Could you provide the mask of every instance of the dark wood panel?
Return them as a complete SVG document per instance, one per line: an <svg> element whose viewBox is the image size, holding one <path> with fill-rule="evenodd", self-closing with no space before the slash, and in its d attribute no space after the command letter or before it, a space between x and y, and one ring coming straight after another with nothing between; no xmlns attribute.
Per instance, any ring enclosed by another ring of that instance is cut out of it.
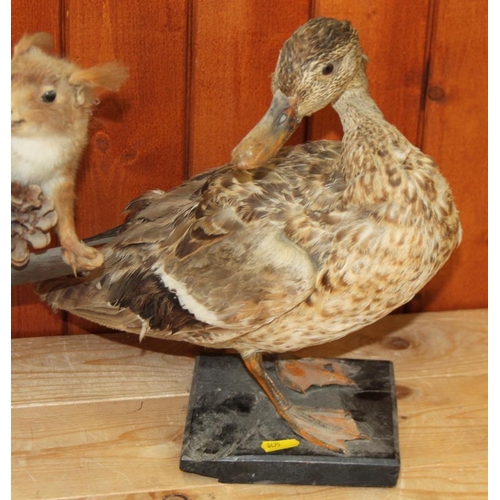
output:
<svg viewBox="0 0 500 500"><path fill-rule="evenodd" d="M63 319L66 313L60 312L55 313L45 304L41 303L40 299L34 290L33 285L22 285L20 286L11 287L11 334L13 338L57 335L61 335L65 333L65 324Z"/></svg>
<svg viewBox="0 0 500 500"><path fill-rule="evenodd" d="M78 234L83 238L114 226L123 221L122 213L128 201L148 190L156 188L169 189L179 184L185 177L186 151L185 147L187 12L187 3L174 0L159 3L134 1L121 2L82 0L77 2L65 1L64 32L61 43L67 57L85 67L117 59L130 68L130 77L118 94L103 94L93 116L89 146L80 167L77 189L76 221ZM37 313L27 312L26 295L30 301L37 299L23 288L13 290L13 331L32 329L49 335L55 327L60 334L61 323L39 325L35 318L32 326L24 317L38 316L38 307L32 304L30 311L36 308ZM13 11L13 19L20 19L25 15L33 16L33 10L42 11L47 2L29 2ZM69 332L96 331L95 327L74 319L67 323ZM55 28L43 22L38 26L31 22L32 31L42 29L53 32ZM49 12L57 20L58 7ZM22 25L21 20L15 20L12 25Z"/></svg>
<svg viewBox="0 0 500 500"><path fill-rule="evenodd" d="M270 76L274 69L282 44L309 16L309 0L294 1L292 9L286 0L270 2L265 0L207 0L202 2L194 2L192 44L192 72L190 138L190 173L194 174L229 161L232 150L266 111L271 101ZM304 129L302 125L290 140L290 145L305 140Z"/></svg>
<svg viewBox="0 0 500 500"><path fill-rule="evenodd" d="M423 135L423 149L435 158L443 173L450 183L460 212L464 232L462 244L439 274L408 307L413 311L486 307L488 287L487 244L487 201L488 197L487 152L488 148L487 117L488 110L487 65L487 2L483 0L471 0L467 2L455 2L451 0L440 0L436 5L433 27L432 46Z"/></svg>
<svg viewBox="0 0 500 500"><path fill-rule="evenodd" d="M50 309L40 302L38 296L34 293L32 285L11 287L11 329L13 337L59 335L63 333L63 313L54 314ZM61 0L49 0L42 2L34 2L30 0L17 0L11 3L11 45L14 46L23 34L45 31L51 34L54 38L56 54L61 52L61 25L59 15L61 11Z"/></svg>
<svg viewBox="0 0 500 500"><path fill-rule="evenodd" d="M32 1L34 0L15 0L11 5L11 45L13 46L24 33L32 33L42 31L50 33L54 38L56 51L60 54L61 46L61 29L60 14L62 11L62 0Z"/></svg>
<svg viewBox="0 0 500 500"><path fill-rule="evenodd" d="M124 206L133 198L150 189L169 189L179 184L184 178L185 146L185 104L186 82L185 76L187 11L185 2L173 0L162 2L147 2L132 0L125 2L81 0L69 3L66 25L66 52L69 57L85 67L116 59L130 68L130 78L116 95L106 94L94 114L89 148L81 169L78 207L79 227L84 238L121 223Z"/></svg>
<svg viewBox="0 0 500 500"><path fill-rule="evenodd" d="M405 3L403 8L402 3L392 0L316 0L314 15L349 20L357 30L361 44L369 60L367 70L371 93L388 121L394 124L414 144L417 140L421 94L423 82L429 0L420 0ZM342 129L335 111L329 107L311 117L310 139L339 139L342 135Z"/></svg>
<svg viewBox="0 0 500 500"><path fill-rule="evenodd" d="M231 150L264 113L271 100L270 79L282 42L311 15L351 19L369 58L368 72L372 93L385 115L413 142L435 157L452 186L462 217L465 238L460 248L434 281L406 307L412 311L483 307L487 304L487 78L487 5L485 0L458 3L447 0L417 0L403 6L394 0L298 0L291 9L288 1L207 0L203 2L167 0L161 2L73 0L17 0L12 5L12 39L14 43L24 32L47 31L54 35L57 49L84 66L117 59L129 66L131 76L118 94L101 95L101 103L94 113L89 148L82 162L78 185L77 226L81 238L121 223L123 206L134 197L152 188L170 189L188 176L229 161ZM40 304L30 285L12 288L12 330L14 336L44 335L102 330L73 317L65 321ZM295 133L290 144L308 139L341 138L342 132L334 111L326 108ZM425 100L425 115L421 103L426 66L426 47L430 47L429 87L443 89Z"/></svg>
<svg viewBox="0 0 500 500"><path fill-rule="evenodd" d="M91 139L80 176L77 225L83 238L123 222L122 212L129 201L150 189L169 189L181 183L185 176L186 90L187 2L172 0L161 2L147 2L132 0L125 2L82 0L69 3L65 35L68 56L86 66L117 59L130 68L130 78L117 95L105 95L94 114ZM68 332L74 333L103 331L103 328L77 318L68 318Z"/></svg>
<svg viewBox="0 0 500 500"><path fill-rule="evenodd" d="M405 307L405 311L415 312L480 307L487 306L487 98L487 64L486 60L487 18L487 3L479 0L465 4L448 1L427 1L413 2L400 9L395 1L333 2L329 0L318 0L315 14L350 19L359 31L360 40L370 60L368 70L372 94L389 121L393 123L415 144L434 157L452 186L464 227L464 239L461 246L434 279ZM341 127L333 111L329 109L313 117L310 129L313 139L325 137L336 139L342 136ZM432 98L422 99L422 94L426 89L426 57L430 57L428 89ZM474 164L473 170L467 168L466 164ZM444 95L439 98L442 88Z"/></svg>

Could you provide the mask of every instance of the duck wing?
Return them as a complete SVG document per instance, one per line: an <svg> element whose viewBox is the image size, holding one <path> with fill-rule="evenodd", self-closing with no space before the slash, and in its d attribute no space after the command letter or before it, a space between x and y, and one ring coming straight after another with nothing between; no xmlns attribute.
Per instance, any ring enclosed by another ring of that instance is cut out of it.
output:
<svg viewBox="0 0 500 500"><path fill-rule="evenodd" d="M200 175L169 192L153 191L129 203L130 216L122 232L103 249L105 260L104 266L83 278L61 279L41 284L38 291L49 304L111 328L160 336L174 335L183 339L183 334L209 336L215 344L267 324L305 300L314 291L317 275L317 264L308 252L286 233L287 222L304 212L301 199L293 194L304 183L305 167L295 161L286 164L283 159L287 150L276 159L280 169L271 164L255 171L236 171L227 166Z"/></svg>

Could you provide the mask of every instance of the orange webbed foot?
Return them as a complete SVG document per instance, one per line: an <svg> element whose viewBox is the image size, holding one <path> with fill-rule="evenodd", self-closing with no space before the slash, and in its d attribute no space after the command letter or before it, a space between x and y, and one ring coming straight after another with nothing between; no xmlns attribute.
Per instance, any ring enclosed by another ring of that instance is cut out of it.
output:
<svg viewBox="0 0 500 500"><path fill-rule="evenodd" d="M357 387L357 383L348 376L354 373L349 373L345 366L337 360L333 360L312 358L302 358L300 359L278 359L275 364L278 376L281 382L286 386L298 392L305 393L312 386L324 386L331 385L352 386Z"/></svg>
<svg viewBox="0 0 500 500"><path fill-rule="evenodd" d="M340 409L314 409L295 406L291 406L289 409L285 410L285 418L295 432L311 443L338 453L346 453L346 447L345 442L348 441L369 438L361 434L355 421L352 417L350 413Z"/></svg>
<svg viewBox="0 0 500 500"><path fill-rule="evenodd" d="M345 441L369 439L359 431L356 423L350 413L341 409L323 408L310 408L293 405L278 388L273 380L265 371L261 353L255 353L242 357L245 365L267 395L281 417L288 423L295 433L311 443L338 453L346 453ZM329 385L340 382L341 385L357 386L354 381L350 379L342 372L345 367L336 366L340 362L333 360L322 360L310 358L299 360L285 360L281 367L291 367L294 375L291 379L300 392L304 392L310 385L321 385L317 382L322 381L322 385ZM311 368L316 375L311 384L310 374L305 373ZM318 380L318 373L322 374L319 378L323 380ZM287 382L291 382L286 375Z"/></svg>

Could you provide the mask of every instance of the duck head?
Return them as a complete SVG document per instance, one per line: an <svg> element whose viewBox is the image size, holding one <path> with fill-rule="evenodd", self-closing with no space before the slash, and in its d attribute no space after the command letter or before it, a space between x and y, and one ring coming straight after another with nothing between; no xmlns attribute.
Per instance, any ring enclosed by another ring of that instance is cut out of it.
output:
<svg viewBox="0 0 500 500"><path fill-rule="evenodd" d="M303 25L286 41L280 53L277 65L272 77L273 100L270 107L262 119L247 135L232 152L232 163L241 169L257 168L274 156L298 126L304 116L309 116L329 104L336 102L339 98L351 85L364 80L357 78L361 71L364 76L364 63L366 59L359 43L356 31L349 22L325 18L313 18Z"/></svg>

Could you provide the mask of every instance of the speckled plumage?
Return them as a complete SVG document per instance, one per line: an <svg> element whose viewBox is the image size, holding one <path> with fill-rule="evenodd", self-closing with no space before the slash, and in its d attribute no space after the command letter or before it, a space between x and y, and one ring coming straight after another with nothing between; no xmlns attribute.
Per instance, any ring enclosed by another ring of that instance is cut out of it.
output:
<svg viewBox="0 0 500 500"><path fill-rule="evenodd" d="M284 150L261 167L252 171L239 171L228 165L197 176L173 191L148 193L131 203L127 229L104 249L105 263L103 269L81 280L61 280L54 291L45 296L49 303L110 327L218 347L233 347L241 351L281 352L333 340L382 317L411 298L439 270L458 243L460 231L458 215L448 186L432 159L410 144L396 129L385 121L368 94L364 85L344 93L335 105L345 128L344 142L319 141ZM289 94L303 82L299 79L330 59L326 33L341 41L341 48L335 47L335 54L346 55L345 43L358 47L354 30L346 23L324 26L321 19L312 22L284 45L272 85L283 88ZM165 286L165 275L184 292Z"/></svg>
<svg viewBox="0 0 500 500"><path fill-rule="evenodd" d="M103 267L80 279L67 279L41 285L42 297L53 306L116 329L220 348L235 348L248 360L258 352L284 352L334 340L377 320L411 299L440 269L460 241L461 231L458 213L449 188L433 160L415 147L394 127L387 122L369 95L364 68L366 59L357 40L356 32L349 23L317 18L302 26L284 45L273 79L273 91L289 97L296 107L297 120L331 103L339 114L344 128L343 142L319 141L286 149L251 170L238 169L231 164L208 171L166 193L154 190L129 204L130 216L121 234L103 249L105 260ZM235 149L235 165L253 160L253 152L240 162Z"/></svg>

